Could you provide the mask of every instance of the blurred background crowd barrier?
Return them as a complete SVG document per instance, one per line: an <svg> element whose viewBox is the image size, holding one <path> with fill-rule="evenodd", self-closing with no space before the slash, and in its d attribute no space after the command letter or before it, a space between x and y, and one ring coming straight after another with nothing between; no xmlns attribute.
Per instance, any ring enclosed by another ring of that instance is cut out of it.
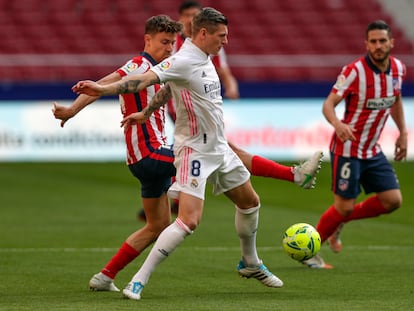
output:
<svg viewBox="0 0 414 311"><path fill-rule="evenodd" d="M410 20L414 13L414 2L409 0L289 0L240 0L235 2L226 0L199 0L202 5L215 7L229 18L229 44L225 47L230 68L238 81L242 101L224 103L233 118L227 124L235 137L245 137L238 143L250 150L278 158L297 158L306 153L284 143L276 146L268 141L264 147L251 142L253 138L259 141L265 132L292 138L292 131L303 134L319 128L297 122L304 116L328 126L322 117L321 106L343 65L365 54L365 29L368 23L378 19L385 20L392 28L396 44L391 53L407 63L407 77L403 90L407 112L407 122L414 120L412 113L414 90L414 23ZM0 160L61 159L54 151L44 154L41 147L50 146L45 139L35 135L39 130L66 136L66 140L79 142L79 137L69 130L59 128L50 111L53 101L72 101L75 97L70 88L77 81L83 79L95 80L115 70L143 49L144 22L151 16L164 13L176 19L181 0L8 0L0 0ZM95 159L119 159L123 157L121 133L118 127L120 115L115 96L102 108L90 108L87 121L93 123L98 113L111 114L109 123L113 123L117 133L107 133L96 124L95 129L82 127L82 122L69 122L77 125L91 144L80 143L82 151L72 155L69 149L59 151L69 159L89 159L91 145L105 142L119 145L112 155L111 146L105 145L107 158L97 150ZM243 112L251 116L247 108L250 104L260 108L255 117L244 121ZM309 151L322 142L326 144L325 133L323 139L303 149ZM22 149L10 150L21 145L23 141L31 143ZM232 128L236 118L245 122ZM290 122L289 126L282 124L286 119Z"/></svg>

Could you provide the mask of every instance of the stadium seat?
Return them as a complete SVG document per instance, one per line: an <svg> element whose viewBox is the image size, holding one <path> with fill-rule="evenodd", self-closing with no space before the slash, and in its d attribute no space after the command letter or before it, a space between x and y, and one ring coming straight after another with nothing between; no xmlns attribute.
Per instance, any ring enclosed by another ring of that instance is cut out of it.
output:
<svg viewBox="0 0 414 311"><path fill-rule="evenodd" d="M18 12L34 12L43 9L45 5L45 1L39 0L27 0L23 1L8 1L9 3L7 8L11 11L15 13Z"/></svg>
<svg viewBox="0 0 414 311"><path fill-rule="evenodd" d="M60 0L56 1L45 1L45 8L51 15L55 12L65 12L76 11L80 9L79 4L79 0Z"/></svg>
<svg viewBox="0 0 414 311"><path fill-rule="evenodd" d="M384 19L392 26L396 44L393 53L411 56L414 52L413 44L405 33L376 0L349 0L345 1L309 0L278 1L272 0L241 0L237 1L219 0L202 0L203 5L215 7L223 12L229 19L229 43L226 49L230 63L232 55L247 55L247 63L257 55L358 55L364 52L364 32L367 23L378 18ZM41 55L48 54L87 54L134 55L142 49L143 28L146 20L154 14L167 14L176 19L178 6L182 0L118 0L32 0L20 1L0 0L0 28L3 36L0 42L0 54L13 54L36 53ZM244 66L240 60L232 69L239 80L250 79L276 80L281 79L331 79L333 70L336 74L337 68L316 67L294 68L278 68L277 64L255 68ZM83 71L88 74L103 72L99 66L89 68L77 67L73 70L68 69L64 65L38 70L38 75L47 75L42 79L72 79ZM10 80L19 75L19 70L0 67L2 80ZM36 72L36 68L30 72Z"/></svg>

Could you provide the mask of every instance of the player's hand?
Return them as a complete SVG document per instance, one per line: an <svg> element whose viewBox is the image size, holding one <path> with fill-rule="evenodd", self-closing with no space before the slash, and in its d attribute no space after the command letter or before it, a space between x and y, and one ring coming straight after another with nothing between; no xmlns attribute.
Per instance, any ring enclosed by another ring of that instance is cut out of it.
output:
<svg viewBox="0 0 414 311"><path fill-rule="evenodd" d="M74 114L73 110L68 107L61 105L60 105L56 102L54 102L52 110L52 112L55 118L61 120L60 126L63 127L67 120L68 120L74 116Z"/></svg>
<svg viewBox="0 0 414 311"><path fill-rule="evenodd" d="M102 96L103 94L103 86L93 81L89 80L83 80L85 81L80 81L72 87L72 91L78 94L86 94L92 96Z"/></svg>
<svg viewBox="0 0 414 311"><path fill-rule="evenodd" d="M147 119L142 111L140 112L133 113L125 117L121 122L121 127L127 128L132 125L135 124L144 124Z"/></svg>
<svg viewBox="0 0 414 311"><path fill-rule="evenodd" d="M343 142L347 141L348 140L355 141L356 139L355 135L354 137L354 133L356 130L349 125L342 122L338 122L334 124L335 131L338 138Z"/></svg>
<svg viewBox="0 0 414 311"><path fill-rule="evenodd" d="M407 135L400 135L397 140L395 144L394 159L396 161L400 161L406 159L407 155Z"/></svg>

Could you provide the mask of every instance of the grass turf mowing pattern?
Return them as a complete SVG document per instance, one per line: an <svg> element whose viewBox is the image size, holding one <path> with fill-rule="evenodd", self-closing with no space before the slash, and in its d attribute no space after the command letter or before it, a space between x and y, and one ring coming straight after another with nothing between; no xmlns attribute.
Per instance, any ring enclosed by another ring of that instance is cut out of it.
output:
<svg viewBox="0 0 414 311"><path fill-rule="evenodd" d="M392 214L372 219L351 222L345 226L342 236L344 247L342 254L333 254L324 244L320 254L336 268L329 271L312 270L290 259L282 250L281 243L283 232L290 225L297 222L316 223L320 215L333 201L330 191L329 164L325 163L318 178L317 189L304 190L286 182L253 177L253 183L261 198L260 225L258 235L258 251L266 266L286 283L282 289L267 288L255 280L247 280L237 277L236 266L240 257L239 243L234 228L234 207L224 196L214 197L208 187L203 219L195 234L188 237L172 256L157 268L144 290L141 302L122 299L121 293L89 292L88 281L112 256L128 235L143 224L135 220L135 213L140 208L139 185L123 163L0 163L0 265L2 281L0 285L0 310L123 310L137 308L148 310L343 310L409 310L412 306L414 287L412 280L414 265L412 261L414 226L414 194L409 190L414 170L414 162L394 164L400 180L404 198L404 206ZM122 289L145 258L147 251L117 275L116 285Z"/></svg>

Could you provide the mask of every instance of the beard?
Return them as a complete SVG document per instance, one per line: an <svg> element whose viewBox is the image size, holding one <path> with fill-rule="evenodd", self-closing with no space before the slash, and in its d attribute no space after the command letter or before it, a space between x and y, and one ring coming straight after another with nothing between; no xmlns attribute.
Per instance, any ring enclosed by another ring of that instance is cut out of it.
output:
<svg viewBox="0 0 414 311"><path fill-rule="evenodd" d="M387 60L388 60L390 53L390 51L382 52L384 51L377 50L379 51L371 52L369 53L370 57L374 62L379 63L383 63Z"/></svg>

